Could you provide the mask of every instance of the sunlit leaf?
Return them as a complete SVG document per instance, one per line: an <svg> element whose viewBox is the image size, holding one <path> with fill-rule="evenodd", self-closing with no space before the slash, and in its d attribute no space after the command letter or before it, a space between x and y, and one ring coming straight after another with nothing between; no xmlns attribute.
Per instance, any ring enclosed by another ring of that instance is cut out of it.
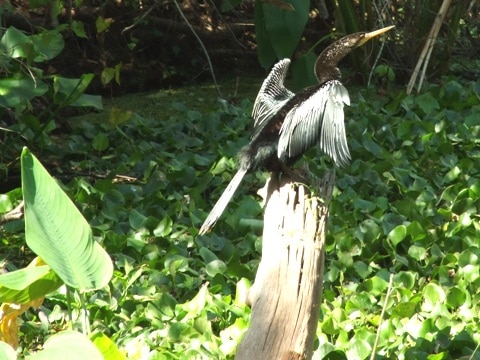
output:
<svg viewBox="0 0 480 360"><path fill-rule="evenodd" d="M407 233L407 229L405 225L400 225L396 227L388 234L388 237L394 246L395 246L399 243L405 239Z"/></svg>
<svg viewBox="0 0 480 360"><path fill-rule="evenodd" d="M22 186L25 204L25 235L28 246L50 266L66 284L84 291L103 287L109 282L113 271L113 266L110 258L103 248L93 239L90 227L77 208L37 159L32 155L28 149L24 148L21 158L22 176Z"/></svg>
<svg viewBox="0 0 480 360"><path fill-rule="evenodd" d="M0 341L0 358L6 360L16 360L17 358L15 349L10 345L3 341Z"/></svg>
<svg viewBox="0 0 480 360"><path fill-rule="evenodd" d="M59 288L64 283L48 265L37 265L37 258L26 268L17 270L0 275L0 303L28 303L39 298L43 297L49 293Z"/></svg>
<svg viewBox="0 0 480 360"><path fill-rule="evenodd" d="M109 337L102 333L98 332L89 337L93 343L102 354L104 360L122 360L126 357L120 351L113 341Z"/></svg>
<svg viewBox="0 0 480 360"><path fill-rule="evenodd" d="M422 292L424 300L422 307L423 311L431 311L439 304L443 303L446 297L445 291L438 285L432 282L432 283L427 284L424 288Z"/></svg>

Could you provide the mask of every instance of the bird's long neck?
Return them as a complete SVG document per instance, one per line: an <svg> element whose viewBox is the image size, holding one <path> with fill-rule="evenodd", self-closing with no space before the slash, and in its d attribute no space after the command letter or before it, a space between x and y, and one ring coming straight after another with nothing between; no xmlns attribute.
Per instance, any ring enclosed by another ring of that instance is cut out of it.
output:
<svg viewBox="0 0 480 360"><path fill-rule="evenodd" d="M315 64L315 74L320 84L322 84L330 80L339 80L341 76L340 71L337 66L340 61L353 49L342 42L343 39L340 39L327 47L318 57Z"/></svg>

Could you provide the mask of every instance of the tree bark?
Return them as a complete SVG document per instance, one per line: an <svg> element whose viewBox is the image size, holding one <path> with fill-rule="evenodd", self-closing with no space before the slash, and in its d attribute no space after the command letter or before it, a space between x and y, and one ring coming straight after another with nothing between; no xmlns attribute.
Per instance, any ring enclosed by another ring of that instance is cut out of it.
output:
<svg viewBox="0 0 480 360"><path fill-rule="evenodd" d="M236 360L262 359L266 360L311 359L318 320L322 292L324 257L324 247L328 214L328 203L331 198L334 180L334 175L329 173L322 180L320 188L321 198L308 194L303 185L299 185L287 180L281 183L270 179L267 191L262 252L262 257L254 283L248 295L248 302L252 306L251 323L237 350Z"/></svg>

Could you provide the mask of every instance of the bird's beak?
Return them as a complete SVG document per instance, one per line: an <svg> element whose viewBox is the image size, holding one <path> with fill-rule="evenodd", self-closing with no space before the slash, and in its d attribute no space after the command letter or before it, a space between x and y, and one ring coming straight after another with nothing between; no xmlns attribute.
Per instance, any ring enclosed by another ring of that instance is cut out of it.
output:
<svg viewBox="0 0 480 360"><path fill-rule="evenodd" d="M365 34L363 38L358 42L356 47L361 46L367 42L371 39L380 35L390 30L396 26L393 25L391 26L385 27L381 29L370 32Z"/></svg>

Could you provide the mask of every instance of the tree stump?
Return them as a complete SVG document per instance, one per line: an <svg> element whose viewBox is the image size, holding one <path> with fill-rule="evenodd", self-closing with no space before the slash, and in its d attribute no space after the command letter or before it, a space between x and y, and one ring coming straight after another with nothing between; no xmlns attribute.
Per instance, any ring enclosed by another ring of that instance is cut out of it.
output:
<svg viewBox="0 0 480 360"><path fill-rule="evenodd" d="M321 198L310 195L303 185L296 184L288 180L279 183L271 178L267 190L263 237L262 256L253 286L250 290L247 301L252 308L250 326L238 347L235 359L240 360L260 359L264 360L311 359L318 320L322 291L324 259L324 247L328 214L328 204L331 198L334 180L334 174L329 173L321 180L320 193Z"/></svg>

